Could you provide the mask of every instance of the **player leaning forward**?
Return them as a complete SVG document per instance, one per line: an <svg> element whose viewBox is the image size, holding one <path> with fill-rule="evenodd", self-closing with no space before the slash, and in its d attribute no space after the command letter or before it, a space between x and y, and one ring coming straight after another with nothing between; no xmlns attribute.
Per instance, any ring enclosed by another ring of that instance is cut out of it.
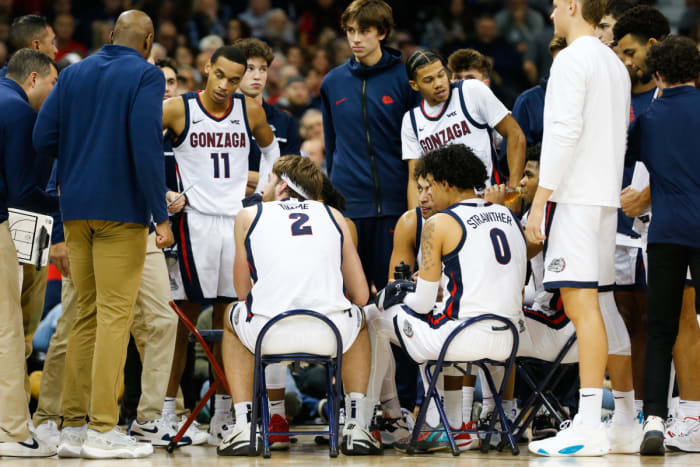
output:
<svg viewBox="0 0 700 467"><path fill-rule="evenodd" d="M248 455L254 364L253 352L258 334L268 320L285 311L299 309L313 310L329 317L339 329L343 343L343 384L348 395L341 451L347 455L376 454L381 452L380 443L369 434L365 397L370 372L370 346L362 311L358 306L367 302L369 291L357 251L352 243L347 225L341 213L317 201L311 201L320 197L323 181L322 173L309 159L294 155L280 157L275 163L268 182L262 191L265 202L240 210L235 222L236 254L234 264L234 283L238 297L247 297L245 302L239 302L230 309L223 340L223 357L226 375L232 392L236 417L235 426L218 447L219 455ZM273 327L265 340L267 353L307 352L325 354L335 348L335 340L324 323L304 317L286 319ZM289 339L304 335L302 347ZM256 444L259 452L262 443L259 438Z"/></svg>
<svg viewBox="0 0 700 467"><path fill-rule="evenodd" d="M606 433L601 426L602 385L607 359L607 340L598 300L598 291L613 285L615 280L614 259L617 208L620 204L620 194L630 102L630 80L624 66L611 50L594 37L594 27L601 19L605 6L605 0L554 0L552 16L556 36L565 37L569 46L558 54L552 66L545 99L544 130L540 168L540 183L531 208L526 230L527 240L537 243L545 242L545 289L560 289L566 314L574 324L578 338L581 385L578 414L571 425L552 438L530 443L530 452L546 456L590 456L607 454L610 448Z"/></svg>

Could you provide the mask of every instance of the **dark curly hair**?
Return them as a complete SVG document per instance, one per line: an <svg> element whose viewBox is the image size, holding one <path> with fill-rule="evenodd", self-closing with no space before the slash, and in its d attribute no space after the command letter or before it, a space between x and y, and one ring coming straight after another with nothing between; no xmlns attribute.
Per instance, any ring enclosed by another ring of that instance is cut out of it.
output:
<svg viewBox="0 0 700 467"><path fill-rule="evenodd" d="M448 69L453 73L465 71L472 69L476 69L485 77L490 77L493 67L492 60L473 49L464 48L466 49L460 49L452 53L448 59Z"/></svg>
<svg viewBox="0 0 700 467"><path fill-rule="evenodd" d="M463 190L472 189L484 189L487 176L486 169L482 161L476 156L472 150L463 144L453 144L438 148L423 155L422 159L423 173L432 175L433 179L438 182L446 181L449 185Z"/></svg>
<svg viewBox="0 0 700 467"><path fill-rule="evenodd" d="M605 15L611 15L616 21L627 11L641 4L640 3L639 0L608 0L605 10Z"/></svg>
<svg viewBox="0 0 700 467"><path fill-rule="evenodd" d="M321 198L325 204L336 209L341 212L344 212L346 208L346 200L342 193L339 192L333 185L327 174L323 174L323 184L321 194Z"/></svg>
<svg viewBox="0 0 700 467"><path fill-rule="evenodd" d="M669 84L678 84L696 81L700 75L700 52L697 48L695 42L688 38L673 35L669 35L666 39L651 46L646 57L646 65L651 73L657 73L662 76L665 82Z"/></svg>
<svg viewBox="0 0 700 467"><path fill-rule="evenodd" d="M541 144L532 144L527 146L526 153L526 161L532 161L539 162L540 160L541 148Z"/></svg>
<svg viewBox="0 0 700 467"><path fill-rule="evenodd" d="M617 21L613 29L614 41L617 42L628 34L636 37L640 42L645 43L651 38L661 40L670 33L670 26L667 18L658 10L646 5L640 5L626 11Z"/></svg>

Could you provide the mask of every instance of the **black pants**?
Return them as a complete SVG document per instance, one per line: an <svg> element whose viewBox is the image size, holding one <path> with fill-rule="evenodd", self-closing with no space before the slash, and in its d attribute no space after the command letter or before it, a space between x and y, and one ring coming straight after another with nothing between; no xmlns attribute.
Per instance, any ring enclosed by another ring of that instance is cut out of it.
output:
<svg viewBox="0 0 700 467"><path fill-rule="evenodd" d="M665 419L667 415L667 403L672 351L678 332L687 268L690 267L694 285L697 291L700 284L700 249L674 244L653 243L648 245L648 306L647 310L648 322L648 340L646 353L644 383L644 410L645 416L655 415ZM696 295L696 309L700 295Z"/></svg>

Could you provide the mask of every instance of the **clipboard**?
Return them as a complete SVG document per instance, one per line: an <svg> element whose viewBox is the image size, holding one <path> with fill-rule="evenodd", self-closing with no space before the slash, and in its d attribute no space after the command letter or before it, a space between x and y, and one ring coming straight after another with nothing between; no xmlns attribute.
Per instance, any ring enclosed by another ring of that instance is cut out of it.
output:
<svg viewBox="0 0 700 467"><path fill-rule="evenodd" d="M47 265L49 260L49 251L53 222L53 218L47 215L11 208L8 209L9 217L8 219L11 236L15 245L18 259L21 264L33 264L39 269Z"/></svg>

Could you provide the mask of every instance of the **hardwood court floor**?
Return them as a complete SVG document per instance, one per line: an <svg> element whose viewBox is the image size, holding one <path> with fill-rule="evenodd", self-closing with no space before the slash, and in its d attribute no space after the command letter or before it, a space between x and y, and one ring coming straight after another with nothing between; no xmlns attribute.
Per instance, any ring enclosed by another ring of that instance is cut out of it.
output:
<svg viewBox="0 0 700 467"><path fill-rule="evenodd" d="M330 459L326 448L315 446L311 438L303 437L287 452L273 452L271 459L239 457L218 457L214 447L185 447L170 455L163 449L156 449L154 455L146 459L128 460L92 460L48 458L50 459L0 459L0 466L38 466L75 467L79 466L98 467L123 465L131 467L170 466L270 466L359 467L372 466L393 467L436 467L449 466L472 467L504 467L513 466L572 467L615 466L626 467L648 465L700 466L700 454L671 453L663 457L643 457L636 455L611 455L599 458L546 458L529 456L525 444L521 445L521 455L515 457L508 454L492 451L487 455L472 451L467 452L458 457L454 457L448 452L425 455L406 456L392 450L386 450L383 456L365 457L345 457L341 453L337 459Z"/></svg>

